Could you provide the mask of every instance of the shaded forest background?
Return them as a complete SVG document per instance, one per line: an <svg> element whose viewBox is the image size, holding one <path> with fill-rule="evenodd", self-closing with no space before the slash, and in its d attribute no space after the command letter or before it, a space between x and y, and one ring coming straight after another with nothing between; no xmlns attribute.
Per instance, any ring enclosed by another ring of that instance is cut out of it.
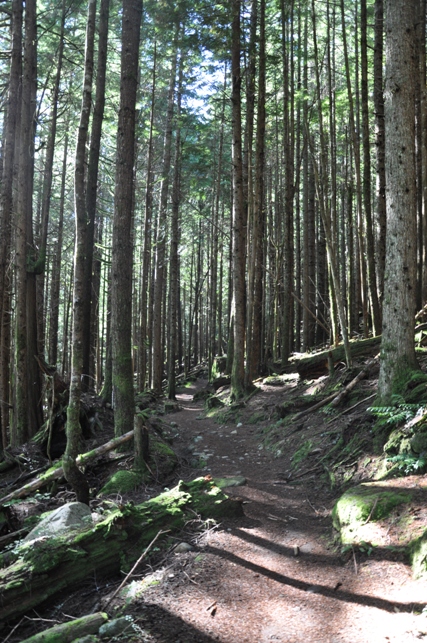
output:
<svg viewBox="0 0 427 643"><path fill-rule="evenodd" d="M96 392L115 407L117 435L133 428L134 390L152 389L174 399L176 378L201 361L207 361L211 380L220 372L231 373L232 397L241 398L260 374L285 365L292 353L381 333L386 256L386 158L384 104L384 9L382 1L255 0L209 3L200 1L70 0L54 3L43 0L1 2L0 74L1 80L0 390L2 447L24 444L47 422L62 381L71 382L69 423L78 416L81 393ZM415 201L410 232L416 255L414 295L419 312L427 300L427 226L425 218L427 191L426 0L413 0L411 8L412 45L413 116L407 116L413 131ZM68 455L77 456L75 441Z"/></svg>

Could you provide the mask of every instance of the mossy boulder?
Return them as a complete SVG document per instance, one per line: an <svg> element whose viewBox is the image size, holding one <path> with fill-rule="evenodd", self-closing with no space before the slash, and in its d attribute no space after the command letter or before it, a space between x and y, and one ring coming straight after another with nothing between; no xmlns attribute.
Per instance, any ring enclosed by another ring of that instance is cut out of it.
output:
<svg viewBox="0 0 427 643"><path fill-rule="evenodd" d="M333 525L340 535L340 539L343 544L356 544L362 542L369 542L379 545L382 541L382 531L379 523L390 515L397 506L410 502L411 496L410 492L397 491L383 483L375 483L366 483L350 489L343 494L336 503L332 513Z"/></svg>
<svg viewBox="0 0 427 643"><path fill-rule="evenodd" d="M410 439L405 431L401 429L394 429L391 433L388 439L383 448L384 452L388 455L396 455L410 452Z"/></svg>
<svg viewBox="0 0 427 643"><path fill-rule="evenodd" d="M425 430L418 432L414 434L410 441L410 447L412 451L416 454L420 454L427 451L427 430Z"/></svg>
<svg viewBox="0 0 427 643"><path fill-rule="evenodd" d="M427 530L424 534L414 541L409 547L409 552L413 573L415 578L427 578Z"/></svg>

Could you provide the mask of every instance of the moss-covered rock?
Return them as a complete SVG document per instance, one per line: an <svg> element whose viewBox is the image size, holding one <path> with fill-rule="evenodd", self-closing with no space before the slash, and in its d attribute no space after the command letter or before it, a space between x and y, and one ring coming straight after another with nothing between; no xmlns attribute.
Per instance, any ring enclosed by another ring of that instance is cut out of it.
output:
<svg viewBox="0 0 427 643"><path fill-rule="evenodd" d="M409 547L409 552L413 573L415 578L427 578L427 531L425 531L423 535L414 541Z"/></svg>
<svg viewBox="0 0 427 643"><path fill-rule="evenodd" d="M427 430L423 430L414 434L410 441L410 447L412 451L416 454L420 454L427 451Z"/></svg>
<svg viewBox="0 0 427 643"><path fill-rule="evenodd" d="M396 429L391 432L389 437L383 448L384 452L388 455L395 455L403 453L407 453L410 449L410 439L405 431L401 429Z"/></svg>
<svg viewBox="0 0 427 643"><path fill-rule="evenodd" d="M373 528L372 523L377 523L389 516L395 508L411 500L411 494L407 492L395 491L381 483L366 483L348 490L336 502L332 513L333 525L340 535L340 539L343 544L356 544L360 542L370 542L374 544L381 544L381 531L376 524Z"/></svg>

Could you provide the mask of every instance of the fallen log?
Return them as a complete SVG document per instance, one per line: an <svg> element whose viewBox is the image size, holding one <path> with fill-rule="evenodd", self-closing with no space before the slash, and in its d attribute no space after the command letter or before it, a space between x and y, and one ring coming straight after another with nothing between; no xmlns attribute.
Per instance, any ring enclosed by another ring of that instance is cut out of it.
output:
<svg viewBox="0 0 427 643"><path fill-rule="evenodd" d="M282 366L276 362L273 366L276 372L281 374L297 372L302 378L318 376L328 373L328 359L330 356L334 364L345 361L345 354L343 344L336 347L331 347L326 349L302 358L292 357L286 365ZM381 340L381 336L360 340L350 341L351 355L353 359L362 357L372 355L379 351Z"/></svg>
<svg viewBox="0 0 427 643"><path fill-rule="evenodd" d="M371 369L375 364L375 360L370 360L353 380L339 392L335 399L331 403L331 407L336 408L342 401L355 387L360 381L366 377Z"/></svg>
<svg viewBox="0 0 427 643"><path fill-rule="evenodd" d="M65 623L59 624L22 641L22 643L70 643L84 636L98 633L100 627L107 622L108 618L107 614L101 612L97 612Z"/></svg>
<svg viewBox="0 0 427 643"><path fill-rule="evenodd" d="M0 500L0 506L11 500L25 497L54 480L61 478L64 474L62 466L54 466L46 471L43 475L36 478L25 485L3 497ZM78 456L76 461L78 466L82 466L91 460L112 450L133 438L134 432L133 430L121 436L113 439L97 448Z"/></svg>
<svg viewBox="0 0 427 643"><path fill-rule="evenodd" d="M329 403L334 408L338 406L342 401L355 387L360 381L366 377L370 370L375 364L375 360L370 360L358 374L357 376L352 379L350 383L341 390L333 393L309 408L297 413L292 419L292 421L297 421L302 417L315 411Z"/></svg>
<svg viewBox="0 0 427 643"><path fill-rule="evenodd" d="M157 532L167 530L176 531L182 529L186 523L197 515L204 519L228 516L239 516L243 514L241 501L229 498L207 476L188 483L180 482L177 487L137 506L128 504L113 511L101 522L82 531L76 531L52 538L42 538L18 545L13 552L14 561L0 571L0 621L18 617L64 589L78 585L86 578L106 576L129 570L142 551L153 539ZM4 557L0 556L0 562L4 562Z"/></svg>

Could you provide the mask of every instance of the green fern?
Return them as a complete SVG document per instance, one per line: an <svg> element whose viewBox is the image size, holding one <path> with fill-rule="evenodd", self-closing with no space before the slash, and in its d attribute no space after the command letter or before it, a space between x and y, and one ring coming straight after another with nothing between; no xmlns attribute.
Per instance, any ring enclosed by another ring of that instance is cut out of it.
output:
<svg viewBox="0 0 427 643"><path fill-rule="evenodd" d="M387 426L388 427L393 427L407 422L411 420L416 416L420 409L420 404L415 404L400 403L396 405L384 407L371 407L367 410L378 418L375 427L377 429Z"/></svg>
<svg viewBox="0 0 427 643"><path fill-rule="evenodd" d="M419 473L423 473L427 465L427 461L426 454L415 455L407 454L401 454L390 457L386 461L397 465L397 469L405 475L409 475Z"/></svg>

